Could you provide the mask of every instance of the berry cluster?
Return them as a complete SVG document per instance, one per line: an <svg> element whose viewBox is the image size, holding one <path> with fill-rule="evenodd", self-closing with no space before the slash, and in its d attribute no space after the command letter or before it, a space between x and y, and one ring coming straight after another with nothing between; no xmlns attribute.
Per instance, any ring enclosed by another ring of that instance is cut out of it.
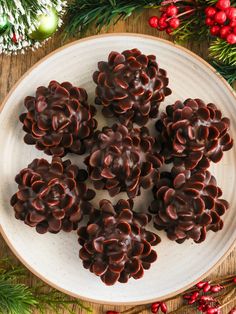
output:
<svg viewBox="0 0 236 314"><path fill-rule="evenodd" d="M236 8L231 6L230 0L218 0L215 6L208 6L205 10L206 17L205 21L206 25L210 27L210 32L212 36L216 36L221 38L227 41L230 45L236 44Z"/></svg>
<svg viewBox="0 0 236 314"><path fill-rule="evenodd" d="M156 302L152 304L151 307L151 312L155 314L156 312L157 314L160 309L161 313L165 313L163 314L167 313L167 307L166 303L162 302Z"/></svg>
<svg viewBox="0 0 236 314"><path fill-rule="evenodd" d="M180 20L178 17L179 10L178 7L173 4L171 4L165 8L159 19L157 16L152 16L149 20L149 25L154 28L156 28L160 31L164 31L165 30L167 34L170 34L176 29L180 26Z"/></svg>
<svg viewBox="0 0 236 314"><path fill-rule="evenodd" d="M227 296L232 295L230 290L227 294L226 290L231 286L234 290L234 286L236 283L236 278L232 276L213 282L205 281L201 281L195 285L195 286L184 293L179 295L185 300L185 304L181 307L174 311L169 312L167 306L166 301L171 301L177 298L176 297L163 301L155 302L147 306L147 311L149 308L151 313L159 313L157 314L166 313L183 313L179 311L184 308L192 313L194 309L190 307L194 304L200 313L211 314L221 314L223 306L221 300ZM144 311L142 307L139 311L138 306L120 312L111 310L107 310L106 314L129 314L134 313L138 314ZM230 314L236 314L236 307L233 307L229 313ZM234 300L231 299L230 302Z"/></svg>
<svg viewBox="0 0 236 314"><path fill-rule="evenodd" d="M182 297L187 301L189 305L195 304L198 306L198 310L202 312L202 313L211 314L217 314L221 313L219 306L221 306L220 305L217 299L212 296L211 294L219 293L224 287L218 284L216 285L212 285L208 282L203 281L205 282L199 282L196 286L196 290L193 290L190 294L186 294Z"/></svg>

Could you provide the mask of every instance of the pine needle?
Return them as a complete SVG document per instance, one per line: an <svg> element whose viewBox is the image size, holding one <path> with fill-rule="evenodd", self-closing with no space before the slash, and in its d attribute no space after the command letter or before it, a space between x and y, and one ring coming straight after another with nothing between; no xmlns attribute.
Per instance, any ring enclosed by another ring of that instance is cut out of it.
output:
<svg viewBox="0 0 236 314"><path fill-rule="evenodd" d="M219 73L224 77L229 84L233 85L233 84L236 80L236 65L225 65L214 60L213 60L209 62L217 71Z"/></svg>
<svg viewBox="0 0 236 314"><path fill-rule="evenodd" d="M218 38L214 41L211 44L209 48L210 57L211 57L222 63L223 63L226 65L232 65L230 66L236 65L236 45L231 45L224 40Z"/></svg>
<svg viewBox="0 0 236 314"><path fill-rule="evenodd" d="M20 281L23 279L26 280L27 276L27 270L21 266L15 265L10 259L6 258L0 260L0 314L31 314L34 309L36 309L42 314L49 310L53 311L55 313L63 313L66 309L69 314L76 314L78 307L89 313L93 312L90 308L85 306L79 299L72 298L56 290L51 289L43 284L28 286Z"/></svg>
<svg viewBox="0 0 236 314"><path fill-rule="evenodd" d="M37 302L31 292L29 288L22 284L15 284L11 282L8 280L4 280L0 279L0 313L15 314L30 314L31 312L32 307L37 305Z"/></svg>
<svg viewBox="0 0 236 314"><path fill-rule="evenodd" d="M161 0L156 0L152 1L144 0L102 0L98 1L90 0L74 0L68 8L67 24L65 29L68 35L74 35L77 33L81 34L86 32L93 24L97 32L101 31L102 27L108 27L112 24L116 24L120 19L125 19L135 12L141 12L144 8L155 7L161 3Z"/></svg>

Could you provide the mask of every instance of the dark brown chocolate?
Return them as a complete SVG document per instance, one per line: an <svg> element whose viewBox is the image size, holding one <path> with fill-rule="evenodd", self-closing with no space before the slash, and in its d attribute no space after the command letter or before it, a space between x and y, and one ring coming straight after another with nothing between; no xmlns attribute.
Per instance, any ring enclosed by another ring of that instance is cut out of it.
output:
<svg viewBox="0 0 236 314"><path fill-rule="evenodd" d="M165 172L161 174L161 179L156 184L154 190L154 200L150 207L150 212L154 214L154 226L159 230L165 230L169 239L182 243L187 239L192 239L197 243L203 242L206 237L207 231L211 230L217 232L223 228L223 221L221 217L226 211L229 206L228 202L220 198L223 195L221 189L217 186L216 179L211 175L209 171L203 170L199 170L191 171L173 167L171 173Z"/></svg>
<svg viewBox="0 0 236 314"><path fill-rule="evenodd" d="M126 282L131 278L138 279L142 277L145 269L149 269L152 263L157 259L157 253L151 248L160 242L160 237L144 228L150 220L150 216L147 214L132 212L132 201L120 200L114 207L109 200L101 200L99 204L101 209L94 211L87 226L80 227L78 231L79 243L83 246L80 250L79 255L83 262L83 266L101 278L106 285L113 285L118 281L122 283Z"/></svg>
<svg viewBox="0 0 236 314"><path fill-rule="evenodd" d="M23 130L27 133L24 138L25 144L35 145L39 150L43 150L47 154L61 157L70 152L82 155L85 151L85 139L91 138L93 132L97 125L97 121L93 117L96 111L94 107L87 104L87 94L85 89L73 86L68 81L61 84L55 81L51 81L48 87L41 86L37 89L35 97L29 96L25 98L25 105L27 112L20 115L20 120L23 124Z"/></svg>
<svg viewBox="0 0 236 314"><path fill-rule="evenodd" d="M89 201L95 196L95 192L87 188L84 182L87 178L87 171L81 170L76 166L71 164L69 160L63 162L60 157L53 157L51 165L46 159L34 159L32 163L26 168L20 171L15 180L18 185L18 191L11 197L11 204L14 209L16 218L23 221L28 225L36 228L36 232L43 233L48 232L57 233L61 230L68 232L77 229L79 220L80 222L84 214L90 214L92 210L92 206Z"/></svg>
<svg viewBox="0 0 236 314"><path fill-rule="evenodd" d="M97 85L96 90L96 96L95 103L103 106L103 114L107 117L117 117L123 125L127 125L134 122L141 126L145 125L151 118L157 118L160 102L164 101L165 97L171 94L171 90L167 87L169 82L166 71L160 68L157 63L155 55L144 55L137 49L123 51L122 53L115 52L111 52L108 58L108 62L102 61L98 63L98 69L93 76L94 81Z"/></svg>
<svg viewBox="0 0 236 314"><path fill-rule="evenodd" d="M157 142L160 145L159 150L161 154L165 157L166 162L171 162L173 161L176 166L184 165L187 169L193 169L197 167L202 169L206 169L209 167L210 161L219 162L223 156L223 152L231 149L233 145L233 141L228 132L230 125L230 120L222 115L221 111L212 103L206 104L201 99L187 99L185 102L177 101L173 105L167 106L166 111L156 123L156 127L158 131Z"/></svg>
<svg viewBox="0 0 236 314"><path fill-rule="evenodd" d="M157 153L153 152L154 138L150 136L147 128L145 127L133 129L129 131L126 127L120 124L114 124L111 128L105 127L100 131L95 132L94 139L91 149L91 153L85 160L91 180L92 180L96 189L107 189L110 195L113 196L121 192L127 192L129 198L133 198L140 193L140 188L148 189L152 186L153 176L157 177L159 174L158 168L163 164L163 158Z"/></svg>

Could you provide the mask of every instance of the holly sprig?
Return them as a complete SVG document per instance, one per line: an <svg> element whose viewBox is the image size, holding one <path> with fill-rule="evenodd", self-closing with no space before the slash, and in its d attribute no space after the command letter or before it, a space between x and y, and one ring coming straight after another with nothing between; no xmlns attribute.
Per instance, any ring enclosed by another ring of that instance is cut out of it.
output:
<svg viewBox="0 0 236 314"><path fill-rule="evenodd" d="M27 278L27 270L20 265L15 265L10 259L6 258L0 260L0 313L9 314L31 314L34 310L38 310L42 314L51 309L55 313L63 313L64 310L71 314L76 314L79 307L88 313L93 311L84 305L80 300L73 298L53 289L46 287L43 283L39 285L32 285L30 286L25 283Z"/></svg>

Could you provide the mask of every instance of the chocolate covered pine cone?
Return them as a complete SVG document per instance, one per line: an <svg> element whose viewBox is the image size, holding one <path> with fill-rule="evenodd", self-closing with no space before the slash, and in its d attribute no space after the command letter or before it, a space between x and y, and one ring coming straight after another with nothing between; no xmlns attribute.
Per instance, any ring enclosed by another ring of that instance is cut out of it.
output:
<svg viewBox="0 0 236 314"><path fill-rule="evenodd" d="M159 68L154 55L144 55L137 49L123 51L122 53L115 52L111 52L108 58L108 62L102 61L98 63L98 69L93 76L94 81L97 85L96 90L96 96L95 103L103 106L103 113L106 117L110 117L114 116L118 118L122 124L127 125L134 122L141 126L145 125L150 118L157 118L160 102L164 101L165 97L171 94L171 90L167 87L169 82L166 71Z"/></svg>
<svg viewBox="0 0 236 314"><path fill-rule="evenodd" d="M152 185L153 177L159 175L158 169L163 163L163 158L158 154L153 152L154 138L150 136L147 128L145 127L129 130L123 125L114 124L111 128L105 126L101 131L97 131L94 136L94 141L91 149L91 153L85 160L91 180L92 180L96 189L107 189L110 195L113 196L121 192L127 192L129 198L133 198L140 193L140 188L150 188Z"/></svg>
<svg viewBox="0 0 236 314"><path fill-rule="evenodd" d="M187 239L193 239L197 244L205 240L207 231L211 230L217 232L223 228L223 223L221 216L225 213L229 206L228 202L220 198L222 194L221 190L217 185L215 178L211 175L209 171L203 170L199 170L191 171L173 167L171 173L162 173L161 178L157 183L154 189L154 200L150 207L150 212L154 214L154 226L159 230L165 230L169 239L182 243Z"/></svg>
<svg viewBox="0 0 236 314"><path fill-rule="evenodd" d="M51 81L48 87L41 86L36 91L35 97L29 96L25 98L25 106L28 111L20 115L20 120L23 124L23 130L27 133L24 138L25 144L35 144L38 149L43 151L47 154L61 157L70 152L78 154L83 154L85 150L85 145L84 140L91 137L97 125L96 121L93 117L95 113L95 108L87 104L87 94L85 89L72 86L68 81L61 84L55 81Z"/></svg>
<svg viewBox="0 0 236 314"><path fill-rule="evenodd" d="M34 159L32 163L26 168L20 171L16 178L16 182L18 185L18 190L11 199L11 204L14 209L16 218L22 220L28 225L32 227L36 227L36 231L40 233L50 232L57 233L61 230L68 232L77 229L78 223L82 218L84 214L90 214L92 207L89 202L95 195L95 191L87 189L84 182L87 178L87 171L81 170L76 166L71 164L69 160L63 162L60 157L53 157L51 164L44 159Z"/></svg>
<svg viewBox="0 0 236 314"><path fill-rule="evenodd" d="M167 106L166 111L157 122L156 127L158 131L157 143L161 144L159 152L165 157L166 162L170 162L173 161L176 166L184 165L188 169L193 169L196 167L203 169L208 169L210 161L216 162L220 161L223 155L223 152L231 149L233 145L233 141L228 132L230 125L230 121L227 117L222 118L222 113L214 104L210 103L206 105L201 99L188 99L184 102L178 101L173 105Z"/></svg>
<svg viewBox="0 0 236 314"><path fill-rule="evenodd" d="M79 255L83 262L83 266L88 269L96 275L101 277L101 280L107 285L113 285L118 281L122 283L126 282L131 278L138 279L142 277L145 269L149 269L152 263L157 259L157 254L151 247L160 243L160 238L155 234L144 229L150 219L150 215L132 212L132 203L121 199L114 207L109 200L100 200L100 209L94 211L87 226L82 227L78 229L79 243L83 246L80 250Z"/></svg>

